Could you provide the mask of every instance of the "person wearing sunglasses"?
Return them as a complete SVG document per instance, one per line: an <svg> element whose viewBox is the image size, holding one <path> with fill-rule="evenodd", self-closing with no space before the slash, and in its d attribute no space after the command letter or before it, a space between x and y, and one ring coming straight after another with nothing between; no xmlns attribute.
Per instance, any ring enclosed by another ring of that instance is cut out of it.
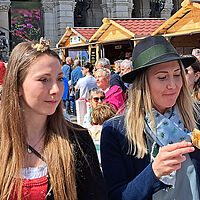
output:
<svg viewBox="0 0 200 200"><path fill-rule="evenodd" d="M101 104L104 100L105 102L105 96L101 96L99 97L93 97L93 99L96 103L101 102Z"/></svg>
<svg viewBox="0 0 200 200"><path fill-rule="evenodd" d="M95 108L99 105L105 102L105 94L103 90L99 88L94 88L90 90L88 94L89 110L86 114L85 114L83 122L83 126L84 128L88 128L92 126L91 123L91 114L94 108Z"/></svg>

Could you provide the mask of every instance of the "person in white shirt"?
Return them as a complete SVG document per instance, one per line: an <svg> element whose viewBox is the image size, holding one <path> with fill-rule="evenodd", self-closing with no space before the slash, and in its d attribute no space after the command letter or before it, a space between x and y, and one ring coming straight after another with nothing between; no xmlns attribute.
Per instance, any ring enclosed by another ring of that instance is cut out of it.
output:
<svg viewBox="0 0 200 200"><path fill-rule="evenodd" d="M82 73L85 77L79 79L75 87L76 91L79 90L80 90L80 94L79 96L80 98L84 98L88 99L88 94L89 90L90 90L97 87L95 80L96 79L92 76L93 66L92 67L91 63L87 62L85 63L84 64L82 68Z"/></svg>

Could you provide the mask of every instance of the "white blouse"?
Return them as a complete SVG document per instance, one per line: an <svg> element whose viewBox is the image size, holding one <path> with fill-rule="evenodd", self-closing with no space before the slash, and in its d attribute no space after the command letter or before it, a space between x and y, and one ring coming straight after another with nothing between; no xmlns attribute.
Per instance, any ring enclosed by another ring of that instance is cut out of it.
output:
<svg viewBox="0 0 200 200"><path fill-rule="evenodd" d="M33 179L40 178L47 175L47 166L45 162L42 162L41 166L37 167L34 167L22 168L22 176L20 177L27 179Z"/></svg>

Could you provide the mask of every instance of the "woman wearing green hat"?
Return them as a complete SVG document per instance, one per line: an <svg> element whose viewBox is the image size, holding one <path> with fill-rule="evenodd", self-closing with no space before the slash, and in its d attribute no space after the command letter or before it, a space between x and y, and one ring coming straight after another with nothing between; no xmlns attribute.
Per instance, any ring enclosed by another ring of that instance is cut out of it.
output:
<svg viewBox="0 0 200 200"><path fill-rule="evenodd" d="M148 200L153 199L164 200L178 199L199 200L200 160L200 150L192 146L191 139L190 140L192 130L196 127L193 111L193 103L186 83L184 66L189 66L197 60L194 58L180 57L171 44L163 36L151 36L140 41L133 50L133 70L122 77L123 81L128 83L132 83L129 93L128 106L125 114L114 118L103 124L101 143L102 167L107 184L110 200Z"/></svg>

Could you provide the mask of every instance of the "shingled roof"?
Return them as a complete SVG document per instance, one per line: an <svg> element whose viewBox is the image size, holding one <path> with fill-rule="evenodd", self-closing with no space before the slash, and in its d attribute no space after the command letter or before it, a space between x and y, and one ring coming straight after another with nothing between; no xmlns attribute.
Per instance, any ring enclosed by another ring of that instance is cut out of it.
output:
<svg viewBox="0 0 200 200"><path fill-rule="evenodd" d="M66 42L70 39L71 36L76 35L81 38L84 44L86 44L90 41L89 40L92 36L98 29L98 27L85 27L87 28L83 27L78 27L74 28L68 27L67 26L65 34L62 37L58 43L58 46L64 46Z"/></svg>
<svg viewBox="0 0 200 200"><path fill-rule="evenodd" d="M90 42L94 42L104 40L101 38L105 37L104 34L106 35L110 34L107 32L113 32L111 31L116 30L121 31L122 34L126 34L124 38L129 39L142 37L151 35L152 33L166 21L166 19L158 18L137 18L117 19L119 18L109 19L105 18L104 17L102 26L97 30L95 34L91 37ZM116 39L118 38L120 41L123 37L122 35L121 39L119 35L116 35Z"/></svg>
<svg viewBox="0 0 200 200"><path fill-rule="evenodd" d="M136 34L134 35L140 35L142 36L149 35L153 32L159 27L166 21L166 19L162 19L146 18L142 19L142 18L140 19L111 19L114 21L130 31L134 33Z"/></svg>
<svg viewBox="0 0 200 200"><path fill-rule="evenodd" d="M74 30L78 32L80 34L86 39L88 40L93 36L91 35L95 34L95 32L99 29L97 28L74 28Z"/></svg>

